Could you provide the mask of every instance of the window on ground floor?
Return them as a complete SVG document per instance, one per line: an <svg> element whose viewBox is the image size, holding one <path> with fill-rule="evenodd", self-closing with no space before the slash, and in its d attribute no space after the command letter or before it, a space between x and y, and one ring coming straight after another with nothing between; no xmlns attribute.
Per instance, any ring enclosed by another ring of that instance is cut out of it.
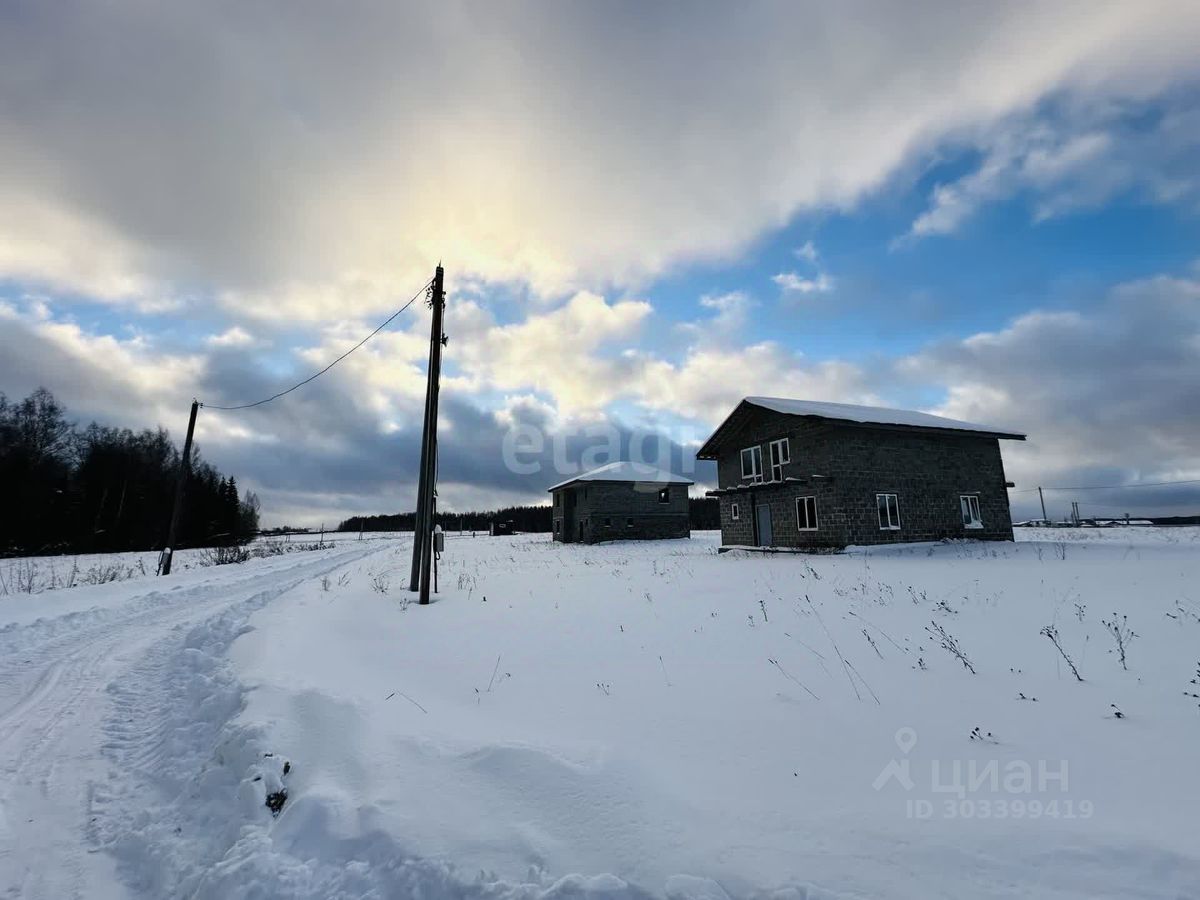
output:
<svg viewBox="0 0 1200 900"><path fill-rule="evenodd" d="M960 495L960 508L964 527L976 529L983 527L980 510L979 497L976 495Z"/></svg>
<svg viewBox="0 0 1200 900"><path fill-rule="evenodd" d="M797 526L800 531L814 531L818 529L816 496L803 496L796 499L797 516Z"/></svg>
<svg viewBox="0 0 1200 900"><path fill-rule="evenodd" d="M630 517L626 519L626 528L632 528L634 524L634 519Z"/></svg>
<svg viewBox="0 0 1200 900"><path fill-rule="evenodd" d="M554 525L554 530L555 534L561 534L562 523L562 519L556 519Z"/></svg>
<svg viewBox="0 0 1200 900"><path fill-rule="evenodd" d="M607 527L612 527L612 518L607 516L604 520L604 525Z"/></svg>
<svg viewBox="0 0 1200 900"><path fill-rule="evenodd" d="M758 482L763 481L762 453L760 445L742 449L740 456L742 479Z"/></svg>
<svg viewBox="0 0 1200 900"><path fill-rule="evenodd" d="M731 521L740 521L740 511L738 503L735 502L731 504Z"/></svg>
<svg viewBox="0 0 1200 900"><path fill-rule="evenodd" d="M898 530L901 528L897 495L893 493L876 493L879 527L884 530Z"/></svg>

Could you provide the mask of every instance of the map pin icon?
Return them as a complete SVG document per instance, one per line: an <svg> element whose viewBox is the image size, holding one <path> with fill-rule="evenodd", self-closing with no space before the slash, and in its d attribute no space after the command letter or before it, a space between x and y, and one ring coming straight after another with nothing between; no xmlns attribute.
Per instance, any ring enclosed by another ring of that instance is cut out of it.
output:
<svg viewBox="0 0 1200 900"><path fill-rule="evenodd" d="M917 736L915 729L906 726L899 729L895 735L895 741L902 753L907 754L915 747L917 740Z"/></svg>

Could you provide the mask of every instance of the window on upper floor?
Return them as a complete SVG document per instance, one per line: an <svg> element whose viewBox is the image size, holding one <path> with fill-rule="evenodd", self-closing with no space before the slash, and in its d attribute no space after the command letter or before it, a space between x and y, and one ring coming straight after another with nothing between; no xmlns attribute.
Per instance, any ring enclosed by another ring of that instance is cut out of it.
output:
<svg viewBox="0 0 1200 900"><path fill-rule="evenodd" d="M658 503L670 503L670 487L663 487L658 492Z"/></svg>
<svg viewBox="0 0 1200 900"><path fill-rule="evenodd" d="M742 450L740 455L742 479L760 483L763 479L763 471L761 447L756 445Z"/></svg>
<svg viewBox="0 0 1200 900"><path fill-rule="evenodd" d="M960 508L964 527L970 529L979 529L983 527L980 510L979 497L976 495L960 495Z"/></svg>
<svg viewBox="0 0 1200 900"><path fill-rule="evenodd" d="M790 462L790 446L789 439L785 438L769 442L769 456L771 468L771 481L783 481L783 465Z"/></svg>

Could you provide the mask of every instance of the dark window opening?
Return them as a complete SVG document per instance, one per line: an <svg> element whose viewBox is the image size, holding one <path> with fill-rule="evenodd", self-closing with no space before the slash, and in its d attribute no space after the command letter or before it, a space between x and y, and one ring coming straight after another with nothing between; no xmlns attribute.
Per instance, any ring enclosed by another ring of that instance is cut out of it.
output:
<svg viewBox="0 0 1200 900"><path fill-rule="evenodd" d="M818 529L816 496L804 496L796 499L797 513L797 528L802 531L814 531Z"/></svg>

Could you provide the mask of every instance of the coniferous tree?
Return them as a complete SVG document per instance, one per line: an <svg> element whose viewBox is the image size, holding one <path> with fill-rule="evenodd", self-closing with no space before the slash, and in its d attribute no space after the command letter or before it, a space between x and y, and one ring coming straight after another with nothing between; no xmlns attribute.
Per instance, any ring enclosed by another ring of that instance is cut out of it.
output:
<svg viewBox="0 0 1200 900"><path fill-rule="evenodd" d="M0 517L0 553L20 554L155 549L161 546L173 499L181 454L164 429L135 432L92 423L80 429L68 421L65 410L48 391L40 388L23 401L13 402L0 393L0 494L11 514ZM244 543L258 531L258 500L239 502L236 481L222 476L193 450L191 476L186 484L180 546L210 545L218 540Z"/></svg>

